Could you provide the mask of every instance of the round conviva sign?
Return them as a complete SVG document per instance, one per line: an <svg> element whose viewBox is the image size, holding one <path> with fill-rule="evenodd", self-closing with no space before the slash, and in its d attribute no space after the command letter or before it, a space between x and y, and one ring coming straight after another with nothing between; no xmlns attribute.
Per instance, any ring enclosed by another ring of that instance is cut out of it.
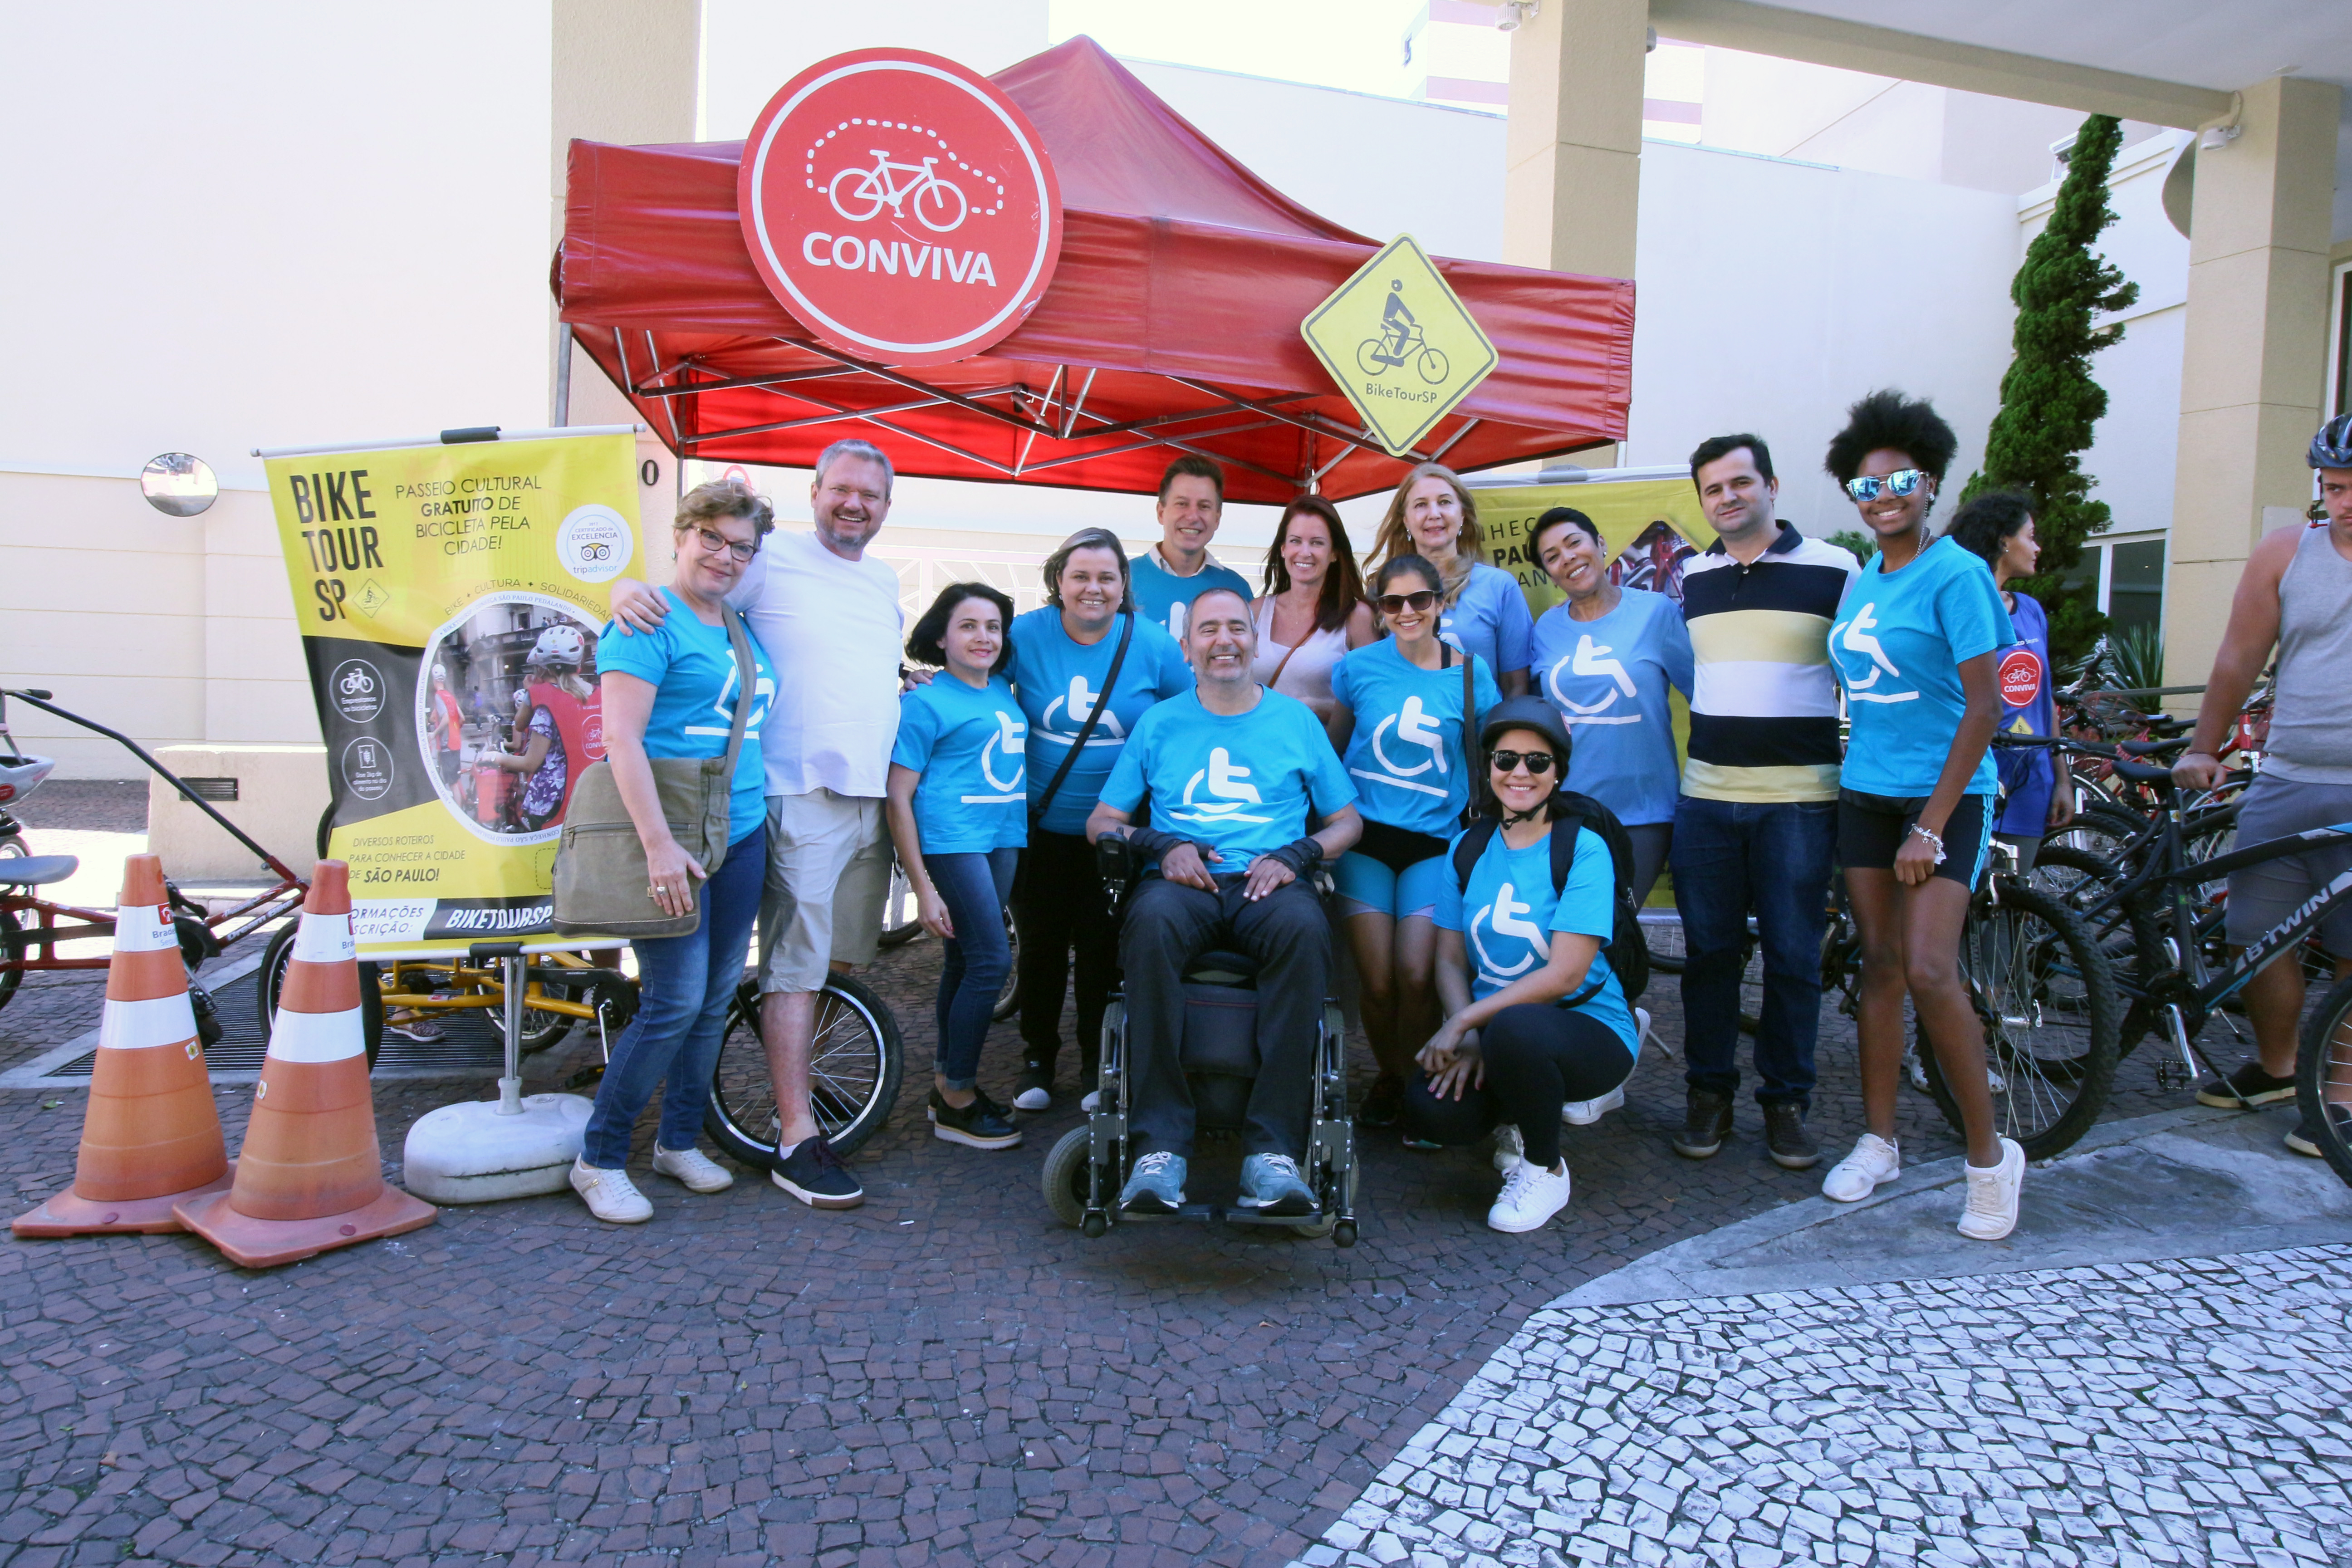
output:
<svg viewBox="0 0 2352 1568"><path fill-rule="evenodd" d="M2020 647L2011 650L2000 661L1997 670L1998 684L2004 702L2012 707L2022 707L2033 701L2040 692L2042 677L2042 662L2031 649Z"/></svg>
<svg viewBox="0 0 2352 1568"><path fill-rule="evenodd" d="M1058 183L1034 126L994 84L950 59L909 49L869 49L835 56L800 73L772 98L753 125L739 170L739 212L746 241L760 273L783 306L823 342L855 357L901 365L952 362L981 353L1017 327L1051 282L1063 234Z"/></svg>

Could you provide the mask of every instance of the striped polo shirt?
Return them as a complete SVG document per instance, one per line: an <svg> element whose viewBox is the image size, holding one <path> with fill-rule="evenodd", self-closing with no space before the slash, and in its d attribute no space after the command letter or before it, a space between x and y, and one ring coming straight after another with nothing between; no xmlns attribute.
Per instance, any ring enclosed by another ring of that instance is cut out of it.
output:
<svg viewBox="0 0 2352 1568"><path fill-rule="evenodd" d="M1695 658L1688 752L1682 789L1693 797L1750 803L1832 801L1838 796L1841 759L1837 685L1827 650L1827 636L1845 590L1859 570L1854 557L1842 547L1810 538L1784 521L1773 543L1752 563L1743 564L1718 542L1685 564L1684 607Z"/></svg>

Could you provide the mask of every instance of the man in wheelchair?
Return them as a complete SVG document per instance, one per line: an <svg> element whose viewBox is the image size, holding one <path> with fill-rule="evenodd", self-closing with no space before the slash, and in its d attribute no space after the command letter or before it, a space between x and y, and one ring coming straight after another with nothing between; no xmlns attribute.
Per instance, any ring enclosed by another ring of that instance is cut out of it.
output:
<svg viewBox="0 0 2352 1568"><path fill-rule="evenodd" d="M1255 633L1244 598L1219 587L1194 599L1182 638L1197 690L1152 706L1126 742L1087 826L1089 840L1125 837L1139 858L1157 863L1127 903L1120 948L1125 984L1129 1139L1138 1154L1118 1201L1128 1214L1173 1214L1181 1209L1196 1113L1181 1058L1186 1003L1184 970L1202 952L1229 947L1259 964L1255 1026L1258 1065L1244 1115L1240 1207L1270 1216L1313 1214L1318 1201L1298 1169L1308 1134L1314 1059L1330 967L1328 927L1312 882L1318 868L1352 847L1362 829L1353 790L1320 722L1303 702L1261 687L1255 679ZM1130 820L1148 791L1152 805L1148 826Z"/></svg>

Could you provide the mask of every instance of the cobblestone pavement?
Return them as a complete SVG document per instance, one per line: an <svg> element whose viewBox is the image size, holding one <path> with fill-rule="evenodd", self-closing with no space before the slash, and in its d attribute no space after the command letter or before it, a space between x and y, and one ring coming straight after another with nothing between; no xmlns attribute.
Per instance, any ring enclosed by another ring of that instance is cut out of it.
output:
<svg viewBox="0 0 2352 1568"><path fill-rule="evenodd" d="M2179 1563L2325 1568L2352 1556L2351 1337L2345 1278L2352 1247L2330 1246L2240 1257L2011 1274L1804 1293L1547 1310L1537 1314L1302 1558L1307 1565L1643 1564L1643 1568L1973 1568L1979 1564L2119 1568Z"/></svg>
<svg viewBox="0 0 2352 1568"><path fill-rule="evenodd" d="M1753 1106L1720 1157L1693 1165L1665 1147L1683 1104L1676 1064L1650 1058L1629 1089L1627 1110L1569 1135L1577 1203L1543 1232L1505 1237L1480 1223L1496 1183L1482 1152L1412 1154L1388 1134L1366 1135L1362 1242L1352 1250L1235 1227L1135 1226L1091 1243L1047 1217L1036 1184L1045 1149L1078 1118L1072 1103L1032 1118L1021 1150L985 1154L930 1139L914 1070L892 1123L857 1158L869 1201L845 1215L811 1212L752 1175L709 1199L648 1179L657 1215L646 1227L599 1227L569 1194L444 1213L431 1229L262 1275L236 1270L190 1237L0 1244L0 1568L122 1562L628 1563L1282 1563L1300 1554L1535 1310L1568 1289L1665 1244L1816 1193L1818 1178L1766 1161ZM83 1094L0 1090L0 1192L24 1209L69 1181ZM0 1069L92 1026L100 993L96 978L33 975L0 1017ZM1826 1147L1849 1143L1860 1127L1851 1025L1825 1016L1814 1123ZM925 1060L939 946L924 939L887 955L872 974ZM391 1175L407 1124L431 1107L493 1092L488 1081L379 1084L375 1109ZM1905 1153L1916 1162L1958 1152L1926 1098L1905 1097ZM2126 1064L2116 1116L2184 1103L2155 1085L2149 1051ZM1000 1025L983 1063L983 1082L1008 1099L1019 1045ZM233 1149L251 1091L215 1090ZM1662 976L1647 1004L1679 1038L1672 978ZM579 1057L533 1059L530 1089L553 1087Z"/></svg>

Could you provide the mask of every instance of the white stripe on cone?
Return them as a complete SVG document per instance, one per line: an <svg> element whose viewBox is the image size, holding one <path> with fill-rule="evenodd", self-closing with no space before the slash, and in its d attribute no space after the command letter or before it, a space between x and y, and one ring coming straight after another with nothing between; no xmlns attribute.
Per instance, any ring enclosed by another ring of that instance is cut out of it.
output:
<svg viewBox="0 0 2352 1568"><path fill-rule="evenodd" d="M360 1009L352 1008L328 1014L299 1013L281 1007L277 1014L267 1055L273 1059L293 1063L326 1063L364 1055L364 1039Z"/></svg>
<svg viewBox="0 0 2352 1568"><path fill-rule="evenodd" d="M189 996L184 990L172 995L135 1001L107 1000L102 1007L100 1048L135 1049L183 1045L196 1038L197 1030Z"/></svg>
<svg viewBox="0 0 2352 1568"><path fill-rule="evenodd" d="M163 906L125 906L118 910L114 945L115 952L140 952L173 949L178 945L176 933Z"/></svg>
<svg viewBox="0 0 2352 1568"><path fill-rule="evenodd" d="M357 953L349 914L318 914L304 912L300 917L291 955L294 962L331 963L354 961Z"/></svg>

